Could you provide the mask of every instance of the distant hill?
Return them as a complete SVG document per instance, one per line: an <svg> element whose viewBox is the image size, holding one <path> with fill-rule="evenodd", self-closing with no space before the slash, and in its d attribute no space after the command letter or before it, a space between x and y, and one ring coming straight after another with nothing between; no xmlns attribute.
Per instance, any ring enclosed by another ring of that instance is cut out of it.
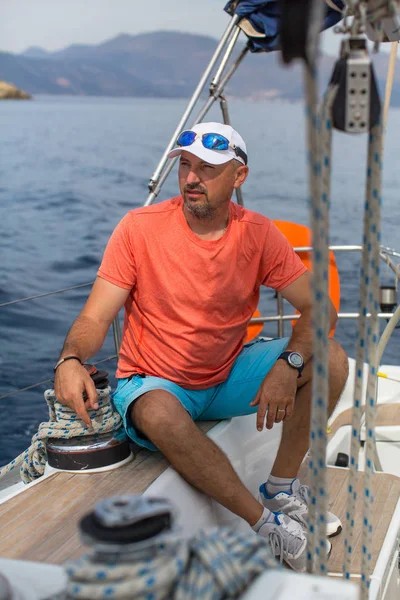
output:
<svg viewBox="0 0 400 600"><path fill-rule="evenodd" d="M34 47L30 47L23 52L22 55L28 58L46 58L51 56L51 53L39 47L35 46Z"/></svg>
<svg viewBox="0 0 400 600"><path fill-rule="evenodd" d="M97 45L73 45L56 52L48 52L38 47L31 47L21 54L0 53L0 79L8 81L32 94L60 94L112 96L161 97L190 97L218 42L211 37L177 32L159 31L140 35L123 34ZM289 69L280 65L279 53L263 54L248 55L229 83L227 93L232 96L256 99L271 97L293 100L301 98L303 93L302 71L299 64ZM332 71L334 61L331 57L323 56L320 64L321 84L326 85ZM381 88L386 76L388 56L379 54L374 59ZM397 70L393 94L393 104L400 105L400 75Z"/></svg>

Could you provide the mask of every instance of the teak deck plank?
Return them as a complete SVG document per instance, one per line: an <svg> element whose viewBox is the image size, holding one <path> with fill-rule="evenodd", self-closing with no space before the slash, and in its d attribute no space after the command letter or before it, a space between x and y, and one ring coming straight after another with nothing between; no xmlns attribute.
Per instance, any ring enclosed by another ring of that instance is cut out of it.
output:
<svg viewBox="0 0 400 600"><path fill-rule="evenodd" d="M80 541L77 526L78 521L94 507L99 500L107 496L129 493L142 494L150 485L170 464L159 452L152 452L142 449L137 449L137 453L131 462L115 470L92 474L57 472L47 479L0 505L0 555L6 558L41 561L54 564L61 564L66 560L81 553L83 547ZM205 433L216 425L217 421L197 422L198 427Z"/></svg>
<svg viewBox="0 0 400 600"><path fill-rule="evenodd" d="M383 427L387 426L400 425L400 405L399 401L394 403L383 403L377 405L375 427ZM348 408L339 414L331 425L329 437L332 437L337 432L340 427L352 424L352 408ZM362 412L366 411L364 404L361 408Z"/></svg>
<svg viewBox="0 0 400 600"><path fill-rule="evenodd" d="M374 500L372 512L373 539L371 568L372 572L375 567L383 541L386 535L398 501L400 497L400 478L390 474L377 472L373 474L372 492ZM345 468L339 468L329 467L328 474L329 510L339 517L345 529L346 526L346 515L348 499L348 482L349 470ZM351 565L351 573L357 575L361 573L362 526L363 520L363 483L362 472L360 472L357 479L357 498L354 519L355 523L353 537L353 550ZM341 573L344 555L344 530L341 534L331 539L332 549L328 564L329 573ZM303 465L301 475L302 482L307 483L307 469Z"/></svg>

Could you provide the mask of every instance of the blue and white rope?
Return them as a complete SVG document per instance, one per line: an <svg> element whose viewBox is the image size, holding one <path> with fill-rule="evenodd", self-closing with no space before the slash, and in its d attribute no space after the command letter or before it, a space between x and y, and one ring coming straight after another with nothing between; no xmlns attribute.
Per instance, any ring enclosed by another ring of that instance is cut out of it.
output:
<svg viewBox="0 0 400 600"><path fill-rule="evenodd" d="M0 479L19 466L21 479L25 483L29 483L43 475L47 458L46 445L47 438L59 438L63 439L116 431L122 427L122 421L120 416L114 409L110 400L111 387L102 390L97 390L99 409L88 412L92 422L92 428L87 427L84 423L72 409L62 404L56 399L54 390L47 390L44 395L49 409L49 421L40 423L37 433L32 438L30 447L9 463L0 469Z"/></svg>
<svg viewBox="0 0 400 600"><path fill-rule="evenodd" d="M311 499L309 506L309 529L307 553L307 571L327 574L326 533L327 495L326 486L326 466L325 461L327 440L326 429L328 416L329 356L328 346L329 326L328 260L329 254L329 197L327 192L322 192L322 175L329 180L330 161L324 156L322 172L320 149L319 145L321 125L317 110L318 102L318 95L315 66L306 65L305 70L307 127L309 153L308 158L310 193L310 205L313 251L312 308L313 320L313 372L312 405L310 435L309 483Z"/></svg>
<svg viewBox="0 0 400 600"><path fill-rule="evenodd" d="M242 534L230 529L213 529L201 533L191 540L160 543L152 549L152 558L130 561L121 553L117 562L103 562L97 557L94 551L78 560L67 564L66 568L69 579L67 593L71 600L125 599L132 598L136 600L187 600L191 598L207 598L207 600L220 600L239 597L256 577L269 568L278 568L279 565L270 550L266 540L251 533Z"/></svg>
<svg viewBox="0 0 400 600"><path fill-rule="evenodd" d="M352 427L348 489L349 494L346 515L346 536L344 541L345 551L343 569L344 577L349 579L351 575L351 563L353 548L354 516L356 507L357 491L358 456L359 452L361 411L364 375L364 361L368 361L367 331L366 331L370 289L370 267L372 256L370 214L368 200L366 200L364 208L363 241L363 249L361 261L360 280L360 295L358 304L359 314L356 347L355 381L353 399Z"/></svg>
<svg viewBox="0 0 400 600"><path fill-rule="evenodd" d="M346 515L346 531L343 573L345 578L350 579L353 547L354 518L357 496L357 477L362 396L363 391L364 359L369 365L366 398L366 426L367 438L365 446L364 487L363 506L361 596L362 600L367 599L370 582L372 531L372 513L373 497L372 493L373 463L375 448L375 439L374 434L376 407L376 381L379 359L378 355L379 321L378 317L379 303L380 244L381 240L380 225L381 195L381 159L383 132L381 124L375 126L369 135L366 195L364 218L363 249L360 279L359 319L356 352L356 366L353 408L350 466L348 489L348 507ZM371 313L367 328L367 311Z"/></svg>
<svg viewBox="0 0 400 600"><path fill-rule="evenodd" d="M368 326L369 344L368 348L369 362L369 371L367 385L365 414L366 440L365 447L364 492L362 547L361 600L367 600L370 583L371 568L372 526L372 511L374 499L372 493L372 486L374 469L375 435L377 373L379 368L378 346L379 340L379 322L378 315L379 309L381 222L381 190L382 150L383 132L382 125L378 124L371 130L369 138L368 166L367 175L366 211L369 215L370 239L370 247L367 248L370 258L369 270L370 274L370 286L369 299L371 315Z"/></svg>

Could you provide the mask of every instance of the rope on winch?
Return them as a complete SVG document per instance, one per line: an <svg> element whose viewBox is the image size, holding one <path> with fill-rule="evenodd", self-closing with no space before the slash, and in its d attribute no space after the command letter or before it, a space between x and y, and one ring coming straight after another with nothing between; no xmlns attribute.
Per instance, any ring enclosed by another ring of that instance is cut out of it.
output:
<svg viewBox="0 0 400 600"><path fill-rule="evenodd" d="M265 539L250 533L243 534L229 529L217 529L202 532L190 540L159 543L153 547L151 557L128 561L122 554L118 563L100 562L94 554L89 554L74 562L66 564L66 568L69 579L67 594L68 599L93 600L110 598L131 600L186 600L190 598L207 598L207 600L220 600L239 597L256 577L264 573L266 569L279 567Z"/></svg>
<svg viewBox="0 0 400 600"><path fill-rule="evenodd" d="M110 396L111 389L109 385L106 389L97 389L99 409L88 412L92 423L92 428L87 427L73 409L62 404L56 399L54 390L47 390L44 395L49 411L49 420L40 424L37 433L32 437L31 446L5 466L0 469L0 479L15 468L20 467L20 475L23 483L29 483L43 475L47 459L46 442L48 438L66 439L99 433L106 433L118 430L122 425L121 418L111 403Z"/></svg>

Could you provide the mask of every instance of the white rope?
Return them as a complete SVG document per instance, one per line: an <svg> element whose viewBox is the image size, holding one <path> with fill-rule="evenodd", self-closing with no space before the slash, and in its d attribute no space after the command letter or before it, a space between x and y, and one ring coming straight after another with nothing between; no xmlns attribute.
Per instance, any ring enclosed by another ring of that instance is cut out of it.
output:
<svg viewBox="0 0 400 600"><path fill-rule="evenodd" d="M378 349L377 364L380 365L384 351L389 340L398 323L400 322L400 305L396 308L395 312L387 324L382 334L378 345ZM398 381L400 380L388 377L386 378L394 381Z"/></svg>
<svg viewBox="0 0 400 600"><path fill-rule="evenodd" d="M365 353L369 369L366 398L366 423L367 439L365 447L362 547L361 599L365 600L368 596L370 580L372 533L372 510L373 500L372 491L373 465L375 449L374 433L376 409L376 380L380 357L378 347L379 320L377 316L379 308L380 227L382 126L378 124L371 132L369 138L366 199L364 218L363 249L360 284L359 317L356 352L356 367L353 409L350 467L348 489L348 506L346 516L346 535L344 543L345 549L343 572L345 578L351 579L351 563L353 548L354 518L357 495L357 479L361 410ZM371 316L366 336L366 328L368 307L370 307ZM368 336L368 349L366 342Z"/></svg>
<svg viewBox="0 0 400 600"><path fill-rule="evenodd" d="M92 428L87 427L73 410L62 404L56 399L54 390L47 390L44 395L49 409L49 421L40 423L37 433L32 438L30 447L9 463L0 469L0 479L13 470L20 466L20 475L23 482L28 483L43 475L47 458L46 447L47 438L58 438L65 439L100 433L105 433L118 430L122 425L122 420L111 404L110 397L111 388L109 386L103 390L97 390L99 409L88 412L92 422Z"/></svg>
<svg viewBox="0 0 400 600"><path fill-rule="evenodd" d="M373 504L372 485L374 469L376 402L376 396L377 374L379 366L378 361L379 313L379 289L380 261L379 248L381 240L381 158L383 129L380 123L371 130L369 141L367 180L367 202L366 211L368 209L371 246L367 248L370 256L370 274L371 286L369 297L371 317L368 324L369 349L369 370L367 386L365 414L366 432L364 477L364 502L362 540L362 555L361 600L367 600L370 583L372 535L372 512Z"/></svg>
<svg viewBox="0 0 400 600"><path fill-rule="evenodd" d="M371 258L367 248L371 248L370 234L371 233L368 210L364 211L363 239L363 248L360 275L360 294L358 304L358 310L359 314L356 343L356 353L355 380L353 398L352 427L348 488L348 497L344 545L344 554L343 573L345 578L350 579L351 573L351 564L353 548L354 519L357 497L357 478L361 412L364 372L364 362L366 358L366 330L369 301L369 286L370 282L369 269Z"/></svg>
<svg viewBox="0 0 400 600"><path fill-rule="evenodd" d="M325 460L327 440L326 429L328 416L329 372L329 352L328 348L329 322L328 265L329 248L328 229L329 199L327 194L322 192L321 180L322 172L321 157L319 145L320 123L317 111L318 97L315 68L307 65L305 69L308 143L309 153L308 157L310 192L310 206L313 247L312 309L313 321L313 372L312 405L310 435L310 455L309 468L311 501L309 505L309 529L307 555L307 571L327 574L326 529L327 496L326 487L326 465ZM329 177L330 163L324 163L323 174L325 179Z"/></svg>
<svg viewBox="0 0 400 600"><path fill-rule="evenodd" d="M94 552L66 565L69 580L67 592L70 599L93 600L110 598L131 600L187 600L191 598L207 598L207 600L221 600L227 598L235 598L244 592L253 580L267 569L280 567L264 539L251 533L241 534L229 529L212 529L188 541L160 543L152 549L152 558L133 561L120 554L117 562L101 562Z"/></svg>

